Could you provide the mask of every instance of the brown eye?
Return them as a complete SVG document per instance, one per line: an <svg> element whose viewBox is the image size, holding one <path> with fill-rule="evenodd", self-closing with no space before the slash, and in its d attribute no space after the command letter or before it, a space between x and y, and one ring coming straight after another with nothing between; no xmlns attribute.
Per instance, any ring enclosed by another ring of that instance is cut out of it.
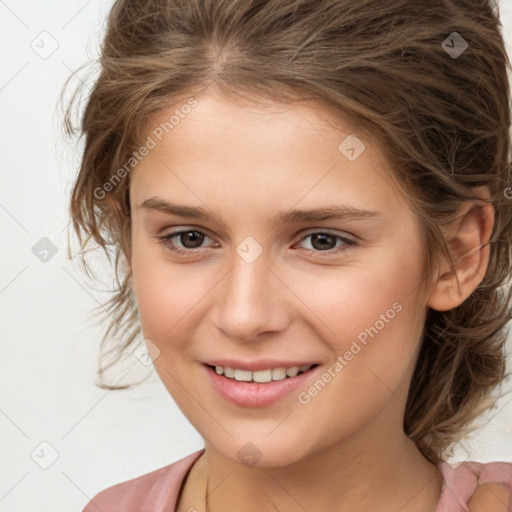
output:
<svg viewBox="0 0 512 512"><path fill-rule="evenodd" d="M182 232L177 235L180 242L186 247L190 249L194 249L201 245L201 244L204 239L204 234L198 231L194 230L192 231L186 231Z"/></svg>
<svg viewBox="0 0 512 512"><path fill-rule="evenodd" d="M203 231L188 229L190 230L184 230L169 234L159 238L162 245L169 250L178 254L191 253L201 248L201 245L205 238L209 238ZM177 246L175 240L176 238L179 243Z"/></svg>
<svg viewBox="0 0 512 512"><path fill-rule="evenodd" d="M337 253L351 247L356 245L356 242L345 237L329 232L313 232L302 238L301 242L309 238L311 239L310 244L311 248L304 248L310 253L318 254L319 253L325 252L329 254ZM336 245L338 241L342 242L338 245Z"/></svg>
<svg viewBox="0 0 512 512"><path fill-rule="evenodd" d="M311 235L311 244L315 249L322 250L328 250L334 248L336 245L336 237L332 235L324 233L316 233Z"/></svg>

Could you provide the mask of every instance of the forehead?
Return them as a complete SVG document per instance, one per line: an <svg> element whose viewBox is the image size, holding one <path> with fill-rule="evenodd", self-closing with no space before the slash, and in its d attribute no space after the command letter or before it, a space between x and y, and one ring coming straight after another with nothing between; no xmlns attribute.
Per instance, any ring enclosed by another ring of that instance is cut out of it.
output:
<svg viewBox="0 0 512 512"><path fill-rule="evenodd" d="M340 107L324 99L299 96L281 101L267 97L257 96L226 95L215 86L210 86L207 90L196 93L184 94L170 102L146 121L144 128L144 134L163 131L163 134L156 133L157 138L171 134L175 135L185 130L179 128L187 121L186 125L200 124L202 129L210 126L212 135L229 129L255 132L269 130L269 136L276 135L281 140L300 128L330 131L335 130L339 133L355 133L364 130L364 138L371 139L372 144L378 144L378 142L367 129L367 125L356 128L354 123L350 123L347 115ZM271 128L278 131L270 132Z"/></svg>
<svg viewBox="0 0 512 512"><path fill-rule="evenodd" d="M144 135L153 139L155 147L131 173L130 184L131 192L139 197L164 189L173 190L176 186L188 195L200 192L210 197L221 190L250 204L250 199L264 193L270 199L282 201L285 196L292 200L317 201L328 192L331 198L340 197L340 192L351 196L354 202L374 196L376 203L388 201L395 194L384 158L374 140L354 131L351 125L325 103L318 100L283 103L255 98L245 101L234 101L213 89L194 96L186 96L161 110L148 121ZM358 154L352 159L347 151L355 148Z"/></svg>

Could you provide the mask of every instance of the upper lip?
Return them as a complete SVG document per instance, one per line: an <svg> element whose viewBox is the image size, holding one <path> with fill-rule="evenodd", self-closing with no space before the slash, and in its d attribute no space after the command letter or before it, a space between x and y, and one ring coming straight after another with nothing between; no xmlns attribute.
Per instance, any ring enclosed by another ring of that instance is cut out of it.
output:
<svg viewBox="0 0 512 512"><path fill-rule="evenodd" d="M244 361L229 359L217 359L213 360L204 361L204 364L212 366L219 366L250 371L258 371L282 367L286 368L299 367L306 365L314 365L319 363L308 361L284 361L267 359L256 361Z"/></svg>

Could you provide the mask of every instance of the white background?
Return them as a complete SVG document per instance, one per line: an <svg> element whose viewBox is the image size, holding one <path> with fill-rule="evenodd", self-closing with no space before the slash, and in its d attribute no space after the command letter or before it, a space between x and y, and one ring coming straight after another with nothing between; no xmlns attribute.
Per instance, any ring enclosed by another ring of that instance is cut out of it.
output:
<svg viewBox="0 0 512 512"><path fill-rule="evenodd" d="M90 315L106 295L89 286L78 265L67 260L67 202L73 176L77 170L79 148L73 148L63 140L60 115L56 108L58 96L70 72L95 57L111 1L93 0L0 0L0 233L0 322L2 350L1 360L0 415L1 468L0 475L0 511L79 511L99 490L164 466L203 447L202 439L183 416L152 369L144 367L136 359L122 383L149 379L133 391L109 392L93 386L101 331ZM512 459L512 393L499 401L500 408L493 420L456 451L454 461L468 458L483 461ZM45 264L32 254L32 247L43 237L48 237L58 248L58 253ZM501 0L501 11L507 43L512 42L512 0ZM41 58L32 48L39 46L41 52L51 50L52 44L59 46L49 58ZM52 461L53 449L58 457L46 470L39 466Z"/></svg>

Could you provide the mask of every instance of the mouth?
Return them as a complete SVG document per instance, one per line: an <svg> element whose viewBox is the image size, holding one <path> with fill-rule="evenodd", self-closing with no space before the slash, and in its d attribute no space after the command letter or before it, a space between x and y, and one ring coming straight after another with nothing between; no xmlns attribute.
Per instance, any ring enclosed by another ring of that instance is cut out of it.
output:
<svg viewBox="0 0 512 512"><path fill-rule="evenodd" d="M225 402L238 407L251 408L259 408L268 407L285 400L296 400L294 392L309 387L321 370L321 364L310 364L286 367L282 366L254 370L254 371L215 364L202 363L201 366L206 374L205 378L217 396Z"/></svg>

